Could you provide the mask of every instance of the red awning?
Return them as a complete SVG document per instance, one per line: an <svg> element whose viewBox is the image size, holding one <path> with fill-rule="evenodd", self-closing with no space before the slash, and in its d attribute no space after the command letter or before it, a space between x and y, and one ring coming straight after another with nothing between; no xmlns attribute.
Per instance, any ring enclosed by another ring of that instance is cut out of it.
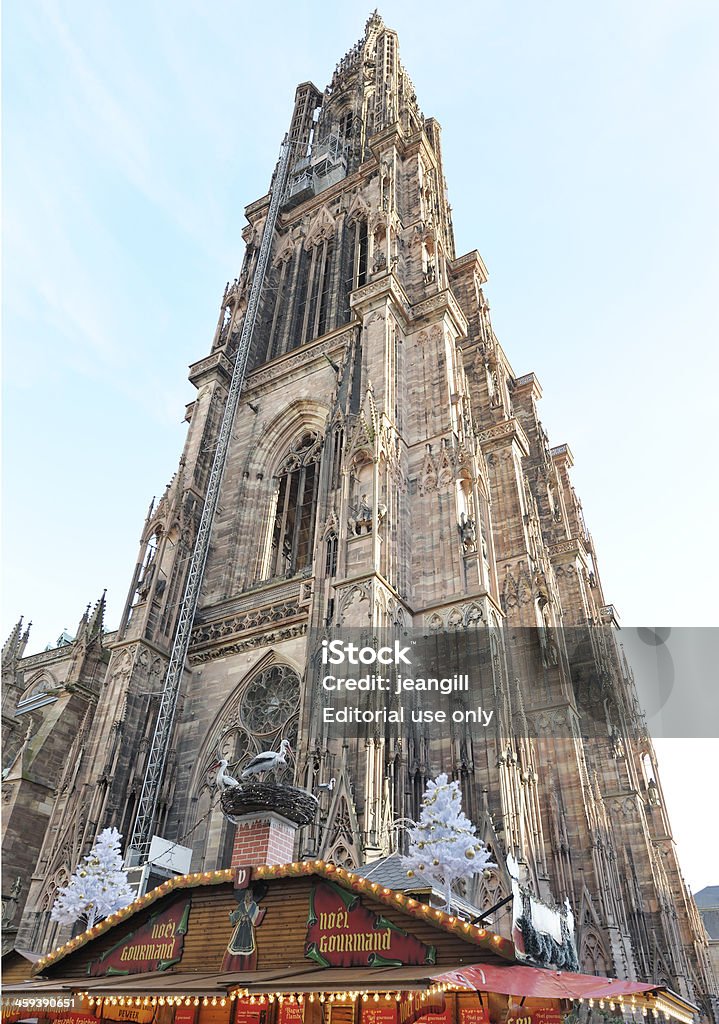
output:
<svg viewBox="0 0 719 1024"><path fill-rule="evenodd" d="M495 966L487 964L477 964L434 976L434 980L477 990L528 997L577 999L581 998L610 999L633 994L641 994L656 990L662 986L625 981L576 973L521 966Z"/></svg>

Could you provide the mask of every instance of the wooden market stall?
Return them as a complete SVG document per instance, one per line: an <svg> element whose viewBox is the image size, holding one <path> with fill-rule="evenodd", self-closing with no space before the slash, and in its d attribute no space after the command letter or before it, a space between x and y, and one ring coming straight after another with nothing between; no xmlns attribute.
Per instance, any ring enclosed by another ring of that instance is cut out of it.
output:
<svg viewBox="0 0 719 1024"><path fill-rule="evenodd" d="M619 1017L660 1016L691 1024L695 1007L660 988L518 965L513 942L485 928L326 862L307 862L191 874L170 880L36 962L26 982L13 970L4 978L3 1017L6 1024L28 1020L66 1024L98 1024L104 1020L145 1024L415 1024L560 1024L579 1001L613 1008Z"/></svg>

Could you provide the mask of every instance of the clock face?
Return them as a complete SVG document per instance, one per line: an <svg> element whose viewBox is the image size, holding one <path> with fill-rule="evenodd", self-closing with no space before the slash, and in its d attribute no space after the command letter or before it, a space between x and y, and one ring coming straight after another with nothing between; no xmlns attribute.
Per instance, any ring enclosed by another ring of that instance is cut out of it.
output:
<svg viewBox="0 0 719 1024"><path fill-rule="evenodd" d="M287 665L274 665L260 673L249 685L241 703L240 712L240 721L251 734L267 735L283 728L291 716L297 712L299 706L300 682L298 674Z"/></svg>

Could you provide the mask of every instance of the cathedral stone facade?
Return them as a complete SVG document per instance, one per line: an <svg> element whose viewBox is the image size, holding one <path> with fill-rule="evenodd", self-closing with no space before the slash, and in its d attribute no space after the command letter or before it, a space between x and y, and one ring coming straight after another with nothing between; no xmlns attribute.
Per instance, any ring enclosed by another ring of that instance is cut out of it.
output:
<svg viewBox="0 0 719 1024"><path fill-rule="evenodd" d="M235 419L153 832L193 849L192 871L228 865L235 827L221 814L211 765L224 756L235 775L254 754L290 740L296 756L286 773L320 797L318 819L299 833L295 853L357 866L398 850L397 819L416 815L426 782L443 769L461 781L465 807L499 864L467 894L481 907L493 907L512 891L505 856L516 858L524 886L549 905L571 905L583 971L664 982L708 1011L712 983L703 928L680 873L651 743L635 700L632 677L614 647L614 611L604 597L594 549L571 478L572 456L567 444L551 445L537 414L541 388L533 372L516 374L492 328L485 288L488 272L477 250L457 256L443 172L439 124L421 113L411 81L399 60L397 35L375 14L322 93L311 82L298 86L289 134L290 168L260 303L240 406ZM48 916L55 895L101 828L114 824L130 839L170 650L270 201L268 194L249 205L241 276L225 289L210 351L190 368L197 396L187 410L188 434L176 474L146 518L118 632L103 631L104 597L82 617L77 636L45 654L23 657L26 635L19 624L4 647L4 915L15 946L42 951L63 938ZM480 638L486 649L483 677L496 712L489 729L454 723L445 730L417 723L344 734L325 725L313 676L317 639L345 630ZM498 911L494 927L506 931L509 920Z"/></svg>

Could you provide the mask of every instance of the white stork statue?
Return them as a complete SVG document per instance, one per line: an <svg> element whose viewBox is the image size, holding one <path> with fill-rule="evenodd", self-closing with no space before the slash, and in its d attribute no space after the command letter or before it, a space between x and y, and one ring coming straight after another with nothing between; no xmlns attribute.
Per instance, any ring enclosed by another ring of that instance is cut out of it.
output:
<svg viewBox="0 0 719 1024"><path fill-rule="evenodd" d="M244 779L251 775L257 774L261 774L270 770L277 772L279 768L287 764L286 755L292 753L289 741L283 738L279 751L274 751L262 752L255 756L246 766L241 775L241 779Z"/></svg>
<svg viewBox="0 0 719 1024"><path fill-rule="evenodd" d="M219 768L216 778L216 784L220 791L239 786L240 782L226 772L228 761L224 758L215 763L212 768Z"/></svg>

